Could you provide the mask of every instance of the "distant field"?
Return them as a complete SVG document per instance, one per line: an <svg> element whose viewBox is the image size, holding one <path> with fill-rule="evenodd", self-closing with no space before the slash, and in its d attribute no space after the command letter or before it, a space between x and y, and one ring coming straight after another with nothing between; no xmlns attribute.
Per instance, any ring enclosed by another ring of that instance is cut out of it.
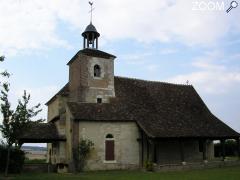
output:
<svg viewBox="0 0 240 180"><path fill-rule="evenodd" d="M40 179L49 180L69 179L92 180L240 180L240 167L233 167L229 168L220 168L216 169L198 170L189 171L167 172L150 172L128 171L109 171L89 172L77 174L56 174L52 173L48 174L39 173L25 174L10 177L10 179L25 180L36 180Z"/></svg>

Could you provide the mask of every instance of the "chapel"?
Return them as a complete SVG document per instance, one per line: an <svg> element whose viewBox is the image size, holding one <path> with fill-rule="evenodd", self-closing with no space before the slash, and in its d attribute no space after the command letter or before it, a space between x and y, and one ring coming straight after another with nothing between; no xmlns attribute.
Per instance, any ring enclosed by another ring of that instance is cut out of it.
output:
<svg viewBox="0 0 240 180"><path fill-rule="evenodd" d="M222 145L222 161L225 157L224 142L228 139L234 139L239 143L239 133L235 131L215 116L211 112L208 108L192 85L174 84L170 83L144 80L127 77L114 76L114 63L117 59L115 55L99 50L99 43L100 34L91 22L82 34L83 40L83 48L77 52L67 64L69 69L69 80L60 91L55 94L46 104L48 107L48 114L47 123L36 124L23 134L19 141L26 142L43 142L48 143L48 162L57 166L59 172L74 172L76 169L76 158L74 153L79 146L80 141L86 139L90 140L94 143L94 147L91 151L86 163L85 170L137 169L142 168L146 162L152 162L155 166L174 165L179 165L183 166L189 163L197 162L202 163L207 163L214 158L214 153L213 140L220 140Z"/></svg>

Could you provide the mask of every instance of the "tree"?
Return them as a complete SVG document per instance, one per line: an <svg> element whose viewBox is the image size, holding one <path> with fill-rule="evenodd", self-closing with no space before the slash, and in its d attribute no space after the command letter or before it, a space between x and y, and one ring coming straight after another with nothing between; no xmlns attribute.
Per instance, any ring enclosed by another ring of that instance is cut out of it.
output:
<svg viewBox="0 0 240 180"><path fill-rule="evenodd" d="M18 138L24 131L29 125L32 121L33 117L37 116L41 109L39 109L40 105L40 104L37 105L30 108L28 108L29 100L30 102L30 95L25 92L27 91L24 91L24 93L22 97L18 102L17 106L15 110L12 109L9 100L10 83L7 80L3 82L0 81L1 88L0 99L0 112L2 113L3 121L1 125L0 124L0 129L4 138L6 139L6 142L8 150L7 157L7 161L5 171L5 176L9 175L8 174L8 169L10 157L10 149L15 142L15 147L20 148L21 144L17 141ZM5 71L1 73L1 77L5 77L8 79L10 75L7 71ZM1 55L0 59L1 63L4 59L5 58ZM36 122L41 122L44 120L39 120Z"/></svg>
<svg viewBox="0 0 240 180"><path fill-rule="evenodd" d="M0 62L4 61L5 56L4 58L4 56L0 56Z"/></svg>
<svg viewBox="0 0 240 180"><path fill-rule="evenodd" d="M28 128L32 121L32 118L38 115L42 110L43 109L39 109L40 107L40 103L30 108L28 108L28 104L30 100L30 94L27 94L25 90L24 93L22 97L22 99L18 100L18 104L13 114L12 119L13 121L12 125L13 131L12 135L14 140L15 140L15 146L19 148L20 148L22 144L20 144L17 140L20 135ZM33 122L41 122L44 120L40 119L36 121Z"/></svg>

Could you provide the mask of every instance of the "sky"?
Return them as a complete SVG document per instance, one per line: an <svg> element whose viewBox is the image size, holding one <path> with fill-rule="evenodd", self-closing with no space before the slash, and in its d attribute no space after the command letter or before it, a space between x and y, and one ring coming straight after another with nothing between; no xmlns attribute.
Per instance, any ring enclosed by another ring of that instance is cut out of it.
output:
<svg viewBox="0 0 240 180"><path fill-rule="evenodd" d="M180 84L192 84L211 111L213 113L235 130L240 131L240 26L240 5L226 14L226 10L230 7L231 1L225 0L150 0L146 1L132 0L99 0L94 2L93 23L101 35L99 41L99 49L117 56L114 67L115 75L142 79L175 83ZM67 62L84 46L81 34L90 21L90 7L87 0L0 0L0 54L6 57L5 62L0 64L0 70L8 70L11 74L10 82L11 86L10 97L13 107L26 89L31 95L31 105L41 103L42 111L38 118L47 119L47 108L44 104L61 88L68 82L68 69Z"/></svg>

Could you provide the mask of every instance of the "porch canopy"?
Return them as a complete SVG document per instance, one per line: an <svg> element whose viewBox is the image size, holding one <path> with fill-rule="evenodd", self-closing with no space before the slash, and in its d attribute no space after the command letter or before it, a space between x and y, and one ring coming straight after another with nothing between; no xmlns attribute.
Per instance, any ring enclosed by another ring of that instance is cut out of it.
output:
<svg viewBox="0 0 240 180"><path fill-rule="evenodd" d="M56 127L54 123L31 123L29 126L18 139L19 143L50 143L58 141L66 141L66 137L59 134Z"/></svg>

